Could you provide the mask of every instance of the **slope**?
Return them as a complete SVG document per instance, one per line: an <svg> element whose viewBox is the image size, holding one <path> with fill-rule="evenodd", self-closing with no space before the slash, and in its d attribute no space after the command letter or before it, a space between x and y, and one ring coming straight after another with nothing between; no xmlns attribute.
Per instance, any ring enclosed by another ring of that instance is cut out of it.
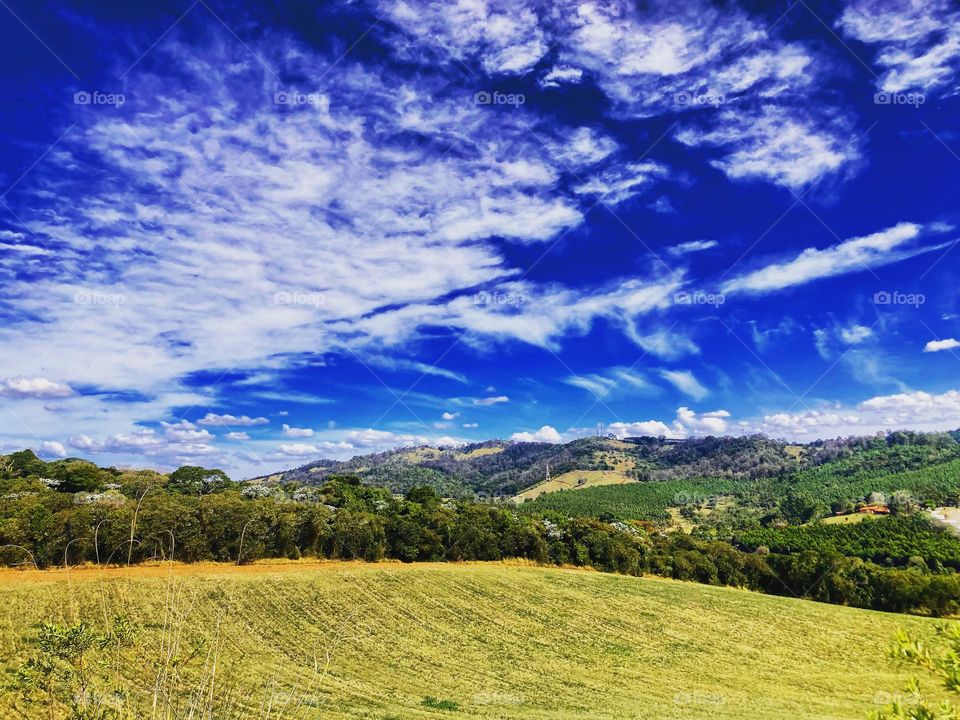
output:
<svg viewBox="0 0 960 720"><path fill-rule="evenodd" d="M0 588L0 663L8 669L29 652L22 639L40 619L98 621L121 609L142 629L143 658L124 672L144 688L152 683L150 667L161 637L179 637L184 657L192 642L200 649L194 668L185 664L178 694L200 689L193 699L232 696L235 714L215 712L215 716L277 717L282 704L287 718L648 718L862 718L905 680L886 659L885 650L898 626L928 633L929 621L699 585L566 570L492 564L446 565L289 564L247 567L193 566L34 572L4 571ZM0 699L0 715L9 715L10 693ZM141 690L133 695L134 702L150 702Z"/></svg>

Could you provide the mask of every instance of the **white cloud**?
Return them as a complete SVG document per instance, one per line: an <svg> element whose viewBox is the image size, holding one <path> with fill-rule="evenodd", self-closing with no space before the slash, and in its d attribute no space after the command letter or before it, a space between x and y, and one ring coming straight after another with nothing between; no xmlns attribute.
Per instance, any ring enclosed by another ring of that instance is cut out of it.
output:
<svg viewBox="0 0 960 720"><path fill-rule="evenodd" d="M953 338L946 338L948 339L934 340L927 342L924 348L925 353L936 352L960 348L960 341Z"/></svg>
<svg viewBox="0 0 960 720"><path fill-rule="evenodd" d="M82 434L71 437L69 443L71 447L91 454L128 455L144 456L163 465L174 466L179 464L194 463L200 458L218 461L224 459L222 452L215 445L213 436L184 419L176 423L161 423L162 433L158 432L151 428L138 428L129 433L121 433L98 440Z"/></svg>
<svg viewBox="0 0 960 720"><path fill-rule="evenodd" d="M673 430L663 422L655 420L639 421L627 423L620 421L612 423L607 426L607 430L620 438L626 437L645 436L660 436L673 437Z"/></svg>
<svg viewBox="0 0 960 720"><path fill-rule="evenodd" d="M287 437L298 438L308 438L313 437L314 433L313 429L292 427L287 424L282 424L282 434Z"/></svg>
<svg viewBox="0 0 960 720"><path fill-rule="evenodd" d="M245 432L239 431L227 433L224 437L229 440L234 441L249 441L251 438L249 434Z"/></svg>
<svg viewBox="0 0 960 720"><path fill-rule="evenodd" d="M176 423L161 422L161 426L165 429L165 435L168 439L179 442L208 442L213 440L214 436L208 431L204 429L198 428L191 422L182 419Z"/></svg>
<svg viewBox="0 0 960 720"><path fill-rule="evenodd" d="M709 390L702 385L696 378L691 371L673 370L662 369L658 372L663 378L672 384L683 393L695 400L700 400L706 397L710 394Z"/></svg>
<svg viewBox="0 0 960 720"><path fill-rule="evenodd" d="M560 65L562 66L555 66L541 76L539 80L540 87L559 87L564 84L577 84L582 80L583 72L580 68Z"/></svg>
<svg viewBox="0 0 960 720"><path fill-rule="evenodd" d="M510 439L519 442L537 442L558 443L563 442L560 433L554 428L548 425L543 425L540 429L534 432L518 432L511 435Z"/></svg>
<svg viewBox="0 0 960 720"><path fill-rule="evenodd" d="M722 435L727 432L730 413L725 410L716 410L699 414L686 407L679 407L675 419L670 425L658 420L637 421L628 423L620 421L608 424L607 430L619 438L635 436L663 436L673 438L682 438L705 435Z"/></svg>
<svg viewBox="0 0 960 720"><path fill-rule="evenodd" d="M635 317L670 306L673 293L682 286L682 278L678 275L653 281L629 279L601 288L574 290L557 286L540 287L527 281L502 283L497 286L500 296L523 298L523 303L476 303L474 295L457 297L443 304L414 304L351 323L349 328L362 332L373 341L393 346L410 337L420 327L427 324L442 325L471 331L462 338L465 344L475 344L482 348L491 342L518 341L555 350L558 346L558 338L571 334L585 334L598 318L605 318L630 333Z"/></svg>
<svg viewBox="0 0 960 720"><path fill-rule="evenodd" d="M595 175L588 177L574 188L577 194L597 196L598 200L610 205L616 205L637 194L644 188L652 184L655 179L666 177L668 173L667 168L662 164L651 162L629 163L620 167L607 169Z"/></svg>
<svg viewBox="0 0 960 720"><path fill-rule="evenodd" d="M380 5L395 17L407 33L421 42L426 38L462 62L474 57L488 73L527 71L548 48L556 51L556 65L540 77L541 87L552 87L590 77L610 99L614 115L644 117L676 113L698 115L700 124L682 136L688 144L722 145L727 156L714 162L733 178L756 177L792 187L803 185L827 173L834 172L856 158L856 150L848 146L854 135L846 124L830 118L823 104L815 105L808 100L828 63L802 44L784 42L775 36L767 20L752 17L739 8L704 2L674 4L519 0L510 6L512 18L489 37L483 36L489 23L500 14L485 0L437 5L427 0L408 0L399 11L385 0ZM504 65L501 49L505 42L525 61ZM615 181L598 182L592 191L616 187ZM718 115L717 106L739 108ZM693 102L698 96L710 99L707 103ZM408 42L399 45L412 53Z"/></svg>
<svg viewBox="0 0 960 720"><path fill-rule="evenodd" d="M825 249L807 248L792 260L772 264L729 280L722 286L722 292L730 294L736 292L765 293L807 283L814 280L895 262L934 249L930 247L902 248L906 243L919 237L923 226L906 221L887 229L867 236L853 238Z"/></svg>
<svg viewBox="0 0 960 720"><path fill-rule="evenodd" d="M463 423L462 426L464 428L471 429L478 428L479 424L474 422L472 423Z"/></svg>
<svg viewBox="0 0 960 720"><path fill-rule="evenodd" d="M208 412L203 418L197 421L199 425L210 426L239 427L261 425L270 423L268 419L264 417L250 417L245 415L237 416L226 414L222 415Z"/></svg>
<svg viewBox="0 0 960 720"><path fill-rule="evenodd" d="M639 392L648 394L657 390L640 373L631 368L621 366L610 368L602 372L568 376L563 380L566 384L583 389L599 399L604 398L616 389L624 393Z"/></svg>
<svg viewBox="0 0 960 720"><path fill-rule="evenodd" d="M762 432L774 437L806 441L816 438L826 438L851 435L866 435L881 431L904 429L920 431L940 431L960 428L960 391L950 390L941 394L913 391L899 394L873 397L852 407L838 403L828 404L798 412L789 411L769 414L758 421L749 422L744 429L750 432Z"/></svg>
<svg viewBox="0 0 960 720"><path fill-rule="evenodd" d="M277 447L278 452L285 456L294 457L299 457L314 456L318 455L319 451L316 445L305 443L282 443Z"/></svg>
<svg viewBox="0 0 960 720"><path fill-rule="evenodd" d="M841 328L839 332L841 338L845 343L853 345L859 343L873 335L873 329L862 325L854 325L848 328Z"/></svg>
<svg viewBox="0 0 960 720"><path fill-rule="evenodd" d="M837 24L846 36L879 47L876 62L886 70L878 81L878 88L885 92L926 91L946 85L948 93L957 91L957 73L960 68L960 12L955 5L946 0L900 1L879 3L865 0L854 0L845 9Z"/></svg>
<svg viewBox="0 0 960 720"><path fill-rule="evenodd" d="M673 360L690 355L700 354L700 349L696 343L680 331L674 328L650 331L641 333L636 327L636 323L630 320L627 324L627 334L629 338L648 353L665 360Z"/></svg>
<svg viewBox="0 0 960 720"><path fill-rule="evenodd" d="M15 377L0 381L0 397L15 398L61 398L73 395L73 391L68 384L41 377Z"/></svg>
<svg viewBox="0 0 960 720"><path fill-rule="evenodd" d="M418 3L385 3L381 6L386 16L420 41L418 45L397 44L397 51L402 55L417 55L424 52L423 48L433 48L460 61L478 60L486 73L519 74L530 70L549 49L535 11L520 4L507 6L488 0L452 0L423 7Z"/></svg>
<svg viewBox="0 0 960 720"><path fill-rule="evenodd" d="M741 110L724 112L720 126L705 130L687 127L677 133L677 139L684 144L695 147L712 146L726 148L727 154L711 163L735 180L761 179L791 188L800 188L854 161L858 156L856 148L851 146L848 138L850 134L845 121L835 121L832 125L821 120L805 119L803 111L777 106L767 106L758 115Z"/></svg>
<svg viewBox="0 0 960 720"><path fill-rule="evenodd" d="M717 246L719 243L714 240L698 240L681 243L668 248L668 252L674 256L680 256L696 252L700 252Z"/></svg>
<svg viewBox="0 0 960 720"><path fill-rule="evenodd" d="M448 436L441 436L435 440L435 444L440 447L458 447L467 444L465 440Z"/></svg>
<svg viewBox="0 0 960 720"><path fill-rule="evenodd" d="M62 443L55 441L45 441L40 445L41 454L45 456L51 456L61 458L66 457L66 449Z"/></svg>
<svg viewBox="0 0 960 720"><path fill-rule="evenodd" d="M509 397L502 395L483 398L475 398L472 403L476 406L489 406L509 402Z"/></svg>
<svg viewBox="0 0 960 720"><path fill-rule="evenodd" d="M403 433L398 434L390 431L382 431L369 428L362 430L355 430L347 432L344 437L345 441L356 447L385 449L396 447L429 444L429 438L423 436Z"/></svg>
<svg viewBox="0 0 960 720"><path fill-rule="evenodd" d="M159 46L155 73L144 69L129 78L128 93L150 99L149 112L87 116L48 158L49 172L32 174L22 185L24 216L37 238L56 244L57 252L30 281L6 283L0 307L9 319L0 326L0 363L13 378L37 373L33 360L55 345L71 351L45 355L43 373L60 384L32 392L58 398L72 385L142 395L150 402L111 403L89 394L64 407L60 421L70 434L97 437L134 436L140 424L169 420L179 408L224 406L213 389L183 390L184 377L229 368L246 377L241 386L247 398L304 404L330 401L264 384L309 353L353 352L366 358L393 353L429 330L468 331L467 344L514 340L553 347L566 333L585 333L599 317L619 322L662 307L677 280L636 277L584 290L517 282L529 303L519 308L476 305L476 288L498 286L522 272L508 263L501 243L540 243L581 222L584 200L571 190L576 177L607 179L621 149L600 127L546 127L530 107L508 112L475 104L444 80L428 73L411 79L380 67L369 71L347 59L328 75L331 62L289 37L277 36L253 49L283 75L315 78L324 101L307 109L273 104L273 81L247 49L234 43L182 44L172 37ZM449 46L499 72L523 72L538 47L536 13L487 7L475 29L472 5L439 11L442 32L467 22L466 35ZM267 420L209 413L200 426L242 427ZM408 360L392 360L393 366L465 381L458 373ZM643 185L635 171L613 179L621 198ZM94 178L78 169L90 162L104 170ZM76 296L104 298L109 304L74 302ZM423 29L425 46L436 47L432 29ZM3 384L3 396L26 396ZM111 263L93 262L108 251ZM404 28L414 20L394 18Z"/></svg>
<svg viewBox="0 0 960 720"><path fill-rule="evenodd" d="M454 420L459 417L459 413L455 412L444 412L442 415L442 419L446 421L450 421Z"/></svg>

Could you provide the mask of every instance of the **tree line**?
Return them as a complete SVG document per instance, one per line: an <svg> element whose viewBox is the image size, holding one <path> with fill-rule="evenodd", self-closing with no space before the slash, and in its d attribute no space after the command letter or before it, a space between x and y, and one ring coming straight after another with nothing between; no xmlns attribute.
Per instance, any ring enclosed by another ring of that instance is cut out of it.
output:
<svg viewBox="0 0 960 720"><path fill-rule="evenodd" d="M960 575L916 567L887 567L826 548L784 553L760 546L749 552L727 542L702 540L680 533L661 533L648 521L625 522L552 513L522 513L511 507L442 498L430 487L416 487L397 497L385 489L364 485L356 476L332 476L321 487L248 485L233 483L220 471L187 467L168 476L95 469L115 481L105 485L90 466L71 476L68 491L57 478L19 477L0 480L0 562L8 565L33 564L40 568L83 563L136 563L153 560L249 562L262 558L312 558L418 561L489 561L520 557L544 564L580 566L633 575L651 574L714 585L730 585L769 593L891 611L943 615L960 612ZM75 489L77 485L102 483L95 493Z"/></svg>

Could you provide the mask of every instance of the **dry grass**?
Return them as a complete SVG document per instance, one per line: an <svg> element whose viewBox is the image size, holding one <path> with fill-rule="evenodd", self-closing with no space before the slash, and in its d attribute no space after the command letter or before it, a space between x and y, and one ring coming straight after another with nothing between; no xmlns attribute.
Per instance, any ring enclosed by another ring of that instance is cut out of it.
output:
<svg viewBox="0 0 960 720"><path fill-rule="evenodd" d="M245 567L215 565L142 567L133 569L5 572L0 579L0 664L9 668L28 652L22 639L41 618L64 622L105 617L107 612L125 611L144 629L147 652L142 663L124 671L138 699L148 704L156 674L150 658L203 638L207 649L199 667L179 678L181 693L210 700L194 717L475 718L863 718L880 692L901 688L904 678L887 662L884 651L896 628L930 629L929 621L700 585L512 564L422 565L285 562ZM8 716L9 695L0 701L0 716ZM240 714L216 710L223 705Z"/></svg>
<svg viewBox="0 0 960 720"><path fill-rule="evenodd" d="M477 448L465 453L457 453L457 459L460 460L502 453L504 448L500 446L489 446L485 447Z"/></svg>
<svg viewBox="0 0 960 720"><path fill-rule="evenodd" d="M854 513L852 514L826 517L821 520L822 523L827 524L854 524L875 518L876 517L866 513Z"/></svg>
<svg viewBox="0 0 960 720"><path fill-rule="evenodd" d="M542 482L514 496L514 501L518 503L533 499L543 494L563 490L575 490L606 485L616 485L637 482L620 471L614 470L574 470L560 475L547 482Z"/></svg>
<svg viewBox="0 0 960 720"><path fill-rule="evenodd" d="M798 460L803 457L804 452L804 448L802 446L794 445L786 445L784 448L785 452L791 457Z"/></svg>

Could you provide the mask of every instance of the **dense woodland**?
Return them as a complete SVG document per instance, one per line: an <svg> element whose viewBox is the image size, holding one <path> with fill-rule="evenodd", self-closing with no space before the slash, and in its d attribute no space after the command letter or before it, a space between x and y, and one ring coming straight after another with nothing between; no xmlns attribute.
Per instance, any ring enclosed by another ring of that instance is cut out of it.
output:
<svg viewBox="0 0 960 720"><path fill-rule="evenodd" d="M696 582L738 586L764 592L891 611L953 616L960 608L960 539L931 523L922 512L923 505L957 504L960 483L960 447L951 435L896 434L809 446L807 458L794 459L767 439L705 439L677 445L647 438L634 443L638 459L664 470L679 467L713 467L716 477L704 479L651 478L632 484L553 493L523 505L452 497L416 481L440 472L435 465L403 478L384 478L381 488L354 474L323 473L323 482L234 482L219 470L186 466L170 474L102 468L78 458L44 463L28 450L0 458L0 559L4 564L46 567L90 563L135 563L151 560L250 562L264 557L421 561L525 558L541 563L582 566L635 575L647 573ZM579 441L564 449L535 447L483 456L496 474L505 466L543 461L543 456L583 458L596 441ZM825 525L817 518L850 511L881 498L893 515L849 525ZM690 524L687 533L668 526L676 514ZM757 452L764 460L752 471L743 463ZM410 485L403 494L392 491L396 482Z"/></svg>

